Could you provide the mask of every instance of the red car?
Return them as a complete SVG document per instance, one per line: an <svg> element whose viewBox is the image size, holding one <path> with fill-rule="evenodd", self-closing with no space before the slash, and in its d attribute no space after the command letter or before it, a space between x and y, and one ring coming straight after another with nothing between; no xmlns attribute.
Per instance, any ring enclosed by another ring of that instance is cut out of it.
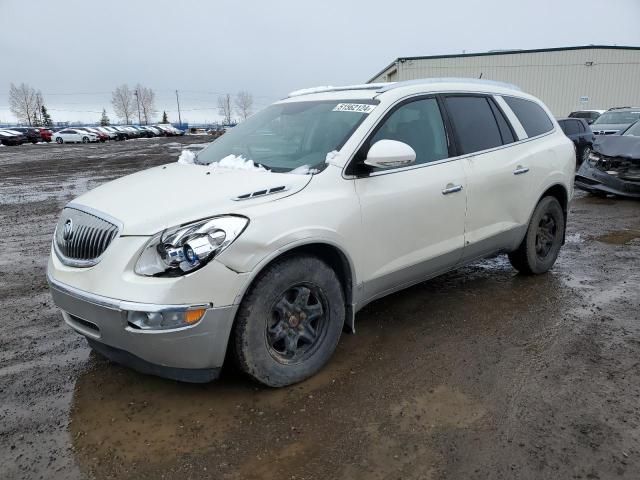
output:
<svg viewBox="0 0 640 480"><path fill-rule="evenodd" d="M53 132L52 131L45 128L40 128L39 130L42 140L43 141L49 143L52 141L52 136Z"/></svg>

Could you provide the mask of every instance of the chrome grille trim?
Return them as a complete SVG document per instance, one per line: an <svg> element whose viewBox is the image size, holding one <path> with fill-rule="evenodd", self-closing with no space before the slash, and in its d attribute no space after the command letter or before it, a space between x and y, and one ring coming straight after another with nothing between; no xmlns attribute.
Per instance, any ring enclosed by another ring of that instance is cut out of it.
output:
<svg viewBox="0 0 640 480"><path fill-rule="evenodd" d="M121 223L104 214L85 207L69 204L62 212L55 230L53 245L55 253L63 264L75 267L89 267L97 264L111 243L118 235L122 227ZM71 222L71 237L65 239L65 226L67 222Z"/></svg>

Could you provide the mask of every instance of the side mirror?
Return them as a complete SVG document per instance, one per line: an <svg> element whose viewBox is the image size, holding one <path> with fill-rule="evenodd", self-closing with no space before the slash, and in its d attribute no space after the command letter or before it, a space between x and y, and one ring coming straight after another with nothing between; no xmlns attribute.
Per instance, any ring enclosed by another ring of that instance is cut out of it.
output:
<svg viewBox="0 0 640 480"><path fill-rule="evenodd" d="M594 123L594 120L592 119L587 119L587 123L590 125Z"/></svg>
<svg viewBox="0 0 640 480"><path fill-rule="evenodd" d="M415 162L416 158L416 154L413 148L407 144L396 140L380 140L371 146L368 152L367 157L364 162L366 165L377 168L393 168L407 166Z"/></svg>

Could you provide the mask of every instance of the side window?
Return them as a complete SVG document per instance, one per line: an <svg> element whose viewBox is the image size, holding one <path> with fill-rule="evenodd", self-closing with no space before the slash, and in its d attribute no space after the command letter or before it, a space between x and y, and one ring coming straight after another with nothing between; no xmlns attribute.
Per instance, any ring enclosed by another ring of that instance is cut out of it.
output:
<svg viewBox="0 0 640 480"><path fill-rule="evenodd" d="M504 99L517 117L529 137L534 137L553 130L553 124L543 109L537 103L523 99L514 97L504 96Z"/></svg>
<svg viewBox="0 0 640 480"><path fill-rule="evenodd" d="M568 135L574 135L579 133L578 126L578 122L573 120L565 120L564 123L563 121L564 125L562 128L565 134Z"/></svg>
<svg viewBox="0 0 640 480"><path fill-rule="evenodd" d="M443 122L436 98L426 98L428 99L417 100L403 105L396 109L383 123L370 140L370 145L384 139L401 141L411 146L416 152L416 164L422 164L448 158L448 144Z"/></svg>
<svg viewBox="0 0 640 480"><path fill-rule="evenodd" d="M503 144L501 132L488 99L481 96L451 96L445 98L446 107L453 125L462 155L497 147Z"/></svg>

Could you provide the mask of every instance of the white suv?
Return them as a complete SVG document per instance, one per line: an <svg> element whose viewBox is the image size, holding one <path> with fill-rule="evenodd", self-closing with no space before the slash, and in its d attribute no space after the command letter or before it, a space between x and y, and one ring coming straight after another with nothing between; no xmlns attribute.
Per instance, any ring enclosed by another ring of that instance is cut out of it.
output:
<svg viewBox="0 0 640 480"><path fill-rule="evenodd" d="M112 359L144 372L187 381L208 381L217 377L228 349L245 372L266 385L281 386L300 381L317 372L330 358L344 328L354 331L354 314L375 299L487 256L505 251L516 269L526 274L547 272L554 263L564 240L568 200L572 197L575 162L574 148L541 101L509 85L483 81L444 79L299 91L257 113L196 154L182 155L181 161L130 175L92 190L65 206L56 229L47 273L53 297L70 327L87 337L92 348Z"/></svg>

